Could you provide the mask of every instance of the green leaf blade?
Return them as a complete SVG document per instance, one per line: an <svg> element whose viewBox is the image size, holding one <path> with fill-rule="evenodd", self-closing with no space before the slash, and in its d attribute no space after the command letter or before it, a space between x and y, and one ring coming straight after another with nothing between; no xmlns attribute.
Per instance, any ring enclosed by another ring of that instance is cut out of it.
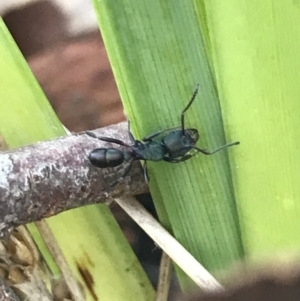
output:
<svg viewBox="0 0 300 301"><path fill-rule="evenodd" d="M222 109L226 111L226 121L238 125L232 129L232 133L241 140L240 152L236 153L235 160L238 167L234 173L238 210L242 228L242 237L247 255L255 259L283 254L287 258L291 252L298 252L300 246L298 236L300 229L298 218L300 213L299 190L299 161L298 150L300 146L298 136L300 87L299 36L300 14L298 5L294 2L278 1L258 1L252 2L242 1L216 2L218 1L207 2L207 8L210 32L215 33L211 37L214 53L214 59L220 94L224 105Z"/></svg>
<svg viewBox="0 0 300 301"><path fill-rule="evenodd" d="M81 284L80 289L84 290L87 301L98 299L111 301L128 300L149 301L154 299L154 290L147 276L138 261L130 246L106 205L95 205L68 211L46 220L52 231L59 248L62 252L76 279ZM0 133L11 148L17 147L56 137L65 135L65 131L21 54L17 48L1 18L0 21L0 68L6 72L0 72L1 87L0 92ZM52 272L56 276L61 275L61 272L56 264L37 230L34 224L27 225Z"/></svg>
<svg viewBox="0 0 300 301"><path fill-rule="evenodd" d="M145 3L138 1L100 1L94 0L94 4L98 12L99 23L127 115L130 119L135 133L140 138L153 132L180 124L180 114L192 95L195 85L200 81L200 94L186 116L187 126L199 129L201 137L198 145L212 150L225 142L222 116L211 69L201 34L201 30L193 3L189 1L174 2L157 0ZM157 185L150 182L151 191L159 212L160 206L165 207L175 235L193 255L211 271L223 268L241 257L243 253L231 179L231 174L227 153L223 152L210 157L199 155L189 161L179 164L169 164L165 162L149 162L150 177L154 177ZM229 150L233 155L238 151L237 147ZM181 283L186 281L181 278Z"/></svg>

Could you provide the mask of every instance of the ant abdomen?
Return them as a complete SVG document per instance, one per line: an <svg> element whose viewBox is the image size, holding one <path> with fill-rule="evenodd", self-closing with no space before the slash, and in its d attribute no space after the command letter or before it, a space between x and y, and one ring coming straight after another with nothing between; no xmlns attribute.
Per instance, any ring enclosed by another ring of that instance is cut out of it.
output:
<svg viewBox="0 0 300 301"><path fill-rule="evenodd" d="M118 166L123 163L124 159L124 154L121 150L114 148L97 148L92 151L89 155L89 159L92 165L99 168L115 167Z"/></svg>

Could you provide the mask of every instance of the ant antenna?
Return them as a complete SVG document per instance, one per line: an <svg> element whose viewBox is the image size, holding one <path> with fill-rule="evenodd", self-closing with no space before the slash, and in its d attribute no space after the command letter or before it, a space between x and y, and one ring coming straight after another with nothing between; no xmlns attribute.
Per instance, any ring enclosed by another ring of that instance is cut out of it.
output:
<svg viewBox="0 0 300 301"><path fill-rule="evenodd" d="M199 88L199 83L198 83L189 102L182 112L181 115L181 124L182 132L184 135L185 129L185 121L184 119L186 111L189 109L195 99L197 94L198 94Z"/></svg>
<svg viewBox="0 0 300 301"><path fill-rule="evenodd" d="M195 149L199 152L200 152L206 155L211 155L216 153L224 149L232 146L238 145L241 143L238 141L230 143L229 143L219 147L220 148L214 149L216 150L210 151L205 149L201 149L196 147L192 147Z"/></svg>

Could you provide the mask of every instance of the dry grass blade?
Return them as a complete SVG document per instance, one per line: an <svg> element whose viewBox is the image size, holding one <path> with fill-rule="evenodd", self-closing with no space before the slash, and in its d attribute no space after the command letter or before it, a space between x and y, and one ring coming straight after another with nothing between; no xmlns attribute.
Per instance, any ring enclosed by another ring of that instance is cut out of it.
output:
<svg viewBox="0 0 300 301"><path fill-rule="evenodd" d="M114 200L131 216L131 217L155 242L189 277L204 291L213 291L222 290L222 287L212 275L173 237L167 232L153 216L148 213L145 208L132 198L118 198Z"/></svg>

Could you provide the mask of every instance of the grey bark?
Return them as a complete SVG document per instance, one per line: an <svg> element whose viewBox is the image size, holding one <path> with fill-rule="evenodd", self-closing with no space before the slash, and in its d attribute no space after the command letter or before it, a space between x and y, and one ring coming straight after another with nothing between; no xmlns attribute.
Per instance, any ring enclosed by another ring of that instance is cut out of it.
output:
<svg viewBox="0 0 300 301"><path fill-rule="evenodd" d="M20 300L14 292L5 282L1 277L0 280L0 301L20 301Z"/></svg>
<svg viewBox="0 0 300 301"><path fill-rule="evenodd" d="M120 177L127 165L123 163L120 167L100 169L92 166L88 159L88 154L94 149L100 147L119 147L108 143L99 141L83 133L79 133L49 141L40 142L36 144L5 152L0 152L0 236L18 225L39 220L76 207L97 203L103 203L121 195L132 195L147 192L148 188L144 180L140 162L135 162L131 171L125 180L112 189L109 185ZM97 135L117 138L130 144L127 129L127 123L123 122L119 124L100 129L94 131Z"/></svg>

